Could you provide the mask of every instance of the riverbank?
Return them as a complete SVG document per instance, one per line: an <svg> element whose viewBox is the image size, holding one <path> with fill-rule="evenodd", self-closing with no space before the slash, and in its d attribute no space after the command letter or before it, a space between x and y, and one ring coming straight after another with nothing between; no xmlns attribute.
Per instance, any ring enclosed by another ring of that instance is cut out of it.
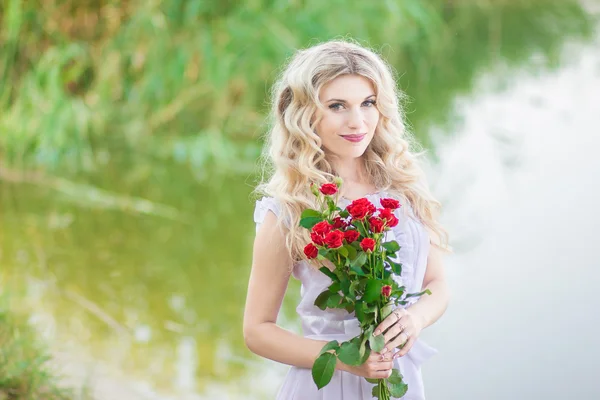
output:
<svg viewBox="0 0 600 400"><path fill-rule="evenodd" d="M3 299L0 305L0 400L8 399L17 400L43 399L48 400L91 400L85 389L79 390L68 388L63 385L63 378L52 363L49 349L39 340L34 328L29 325L25 317L10 311L7 300Z"/></svg>

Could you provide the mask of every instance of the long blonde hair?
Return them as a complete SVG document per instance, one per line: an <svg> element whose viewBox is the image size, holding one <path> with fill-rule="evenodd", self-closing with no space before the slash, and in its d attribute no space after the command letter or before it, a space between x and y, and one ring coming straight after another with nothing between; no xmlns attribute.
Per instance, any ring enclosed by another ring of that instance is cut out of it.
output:
<svg viewBox="0 0 600 400"><path fill-rule="evenodd" d="M349 41L333 40L297 51L280 74L271 91L270 129L266 133L264 150L261 159L261 179L255 190L256 194L273 197L279 202L281 214L278 222L287 221L286 242L291 258L295 262L306 259L302 250L310 240L309 231L299 226L300 213L307 207L315 208L315 198L310 189L310 183L320 184L331 182L337 175L314 128L319 122L317 110L326 110L319 98L319 92L324 85L342 75L351 74L363 76L373 83L377 98L377 107L381 115L372 140L362 157L368 179L379 189L410 203L416 217L433 233L431 242L448 251L448 235L437 220L442 205L431 195L424 172L419 163L419 158L424 154L405 125L401 103L404 95L397 87L390 66L371 50Z"/></svg>

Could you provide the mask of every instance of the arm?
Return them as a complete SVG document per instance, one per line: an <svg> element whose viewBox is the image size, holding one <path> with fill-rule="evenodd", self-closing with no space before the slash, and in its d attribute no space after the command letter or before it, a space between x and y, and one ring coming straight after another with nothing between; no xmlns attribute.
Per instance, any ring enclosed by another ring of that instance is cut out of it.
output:
<svg viewBox="0 0 600 400"><path fill-rule="evenodd" d="M244 314L243 329L245 343L249 350L258 355L278 362L303 368L311 368L322 348L328 341L308 339L277 326L276 321L288 284L292 262L286 249L284 233L276 225L276 215L269 211L257 233L254 244L252 266L249 283ZM346 365L338 361L336 368L345 370Z"/></svg>
<svg viewBox="0 0 600 400"><path fill-rule="evenodd" d="M407 309L417 318L421 325L421 329L428 327L438 320L443 314L447 308L449 301L449 290L446 281L442 257L444 252L436 243L436 241L432 240L428 257L425 275L423 282L423 290L428 289L431 291L432 295L422 295L419 300Z"/></svg>

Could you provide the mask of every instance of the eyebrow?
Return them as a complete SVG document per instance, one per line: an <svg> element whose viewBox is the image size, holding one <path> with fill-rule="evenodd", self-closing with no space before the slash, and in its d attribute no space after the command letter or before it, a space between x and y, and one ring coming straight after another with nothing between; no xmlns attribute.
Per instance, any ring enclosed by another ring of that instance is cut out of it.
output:
<svg viewBox="0 0 600 400"><path fill-rule="evenodd" d="M340 102L345 103L346 101L342 99L330 99L325 102L327 103L332 101L336 101ZM368 96L364 99L366 100L372 97L375 97L375 94L373 94Z"/></svg>

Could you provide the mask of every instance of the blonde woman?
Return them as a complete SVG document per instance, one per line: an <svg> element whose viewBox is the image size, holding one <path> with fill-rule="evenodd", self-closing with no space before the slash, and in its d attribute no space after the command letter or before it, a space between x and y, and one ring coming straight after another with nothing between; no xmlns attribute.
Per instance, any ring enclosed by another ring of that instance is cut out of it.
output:
<svg viewBox="0 0 600 400"><path fill-rule="evenodd" d="M419 160L422 153L412 153L414 144L406 128L401 107L401 97L390 67L374 52L350 41L330 41L296 52L273 87L272 104L272 125L266 137L265 176L256 190L265 197L257 201L254 215L256 234L243 324L245 343L254 354L291 366L277 396L280 400L370 400L373 385L363 378L388 378L393 367L399 369L409 387L403 400L425 399L420 364L436 352L419 338L421 331L433 323L445 312L449 299L441 256L447 251L447 235L436 219L440 206L429 191ZM316 207L310 185L331 182L337 177L342 178L340 206L344 207L354 200L365 196L379 208L381 198L396 198L402 206L397 212L400 223L387 233L402 246L397 255L403 265L402 276L393 276L413 293L428 288L432 293L399 308L377 327L384 335L386 347L381 353L373 353L360 367L345 365L339 361L331 382L319 391L312 379L311 368L322 347L330 340L346 341L360 333L356 316L340 309L322 311L314 305L314 300L332 281L303 255L303 247L311 241L307 230L298 226L302 209ZM301 299L296 311L302 323L303 336L281 328L275 323L291 276L302 282Z"/></svg>

